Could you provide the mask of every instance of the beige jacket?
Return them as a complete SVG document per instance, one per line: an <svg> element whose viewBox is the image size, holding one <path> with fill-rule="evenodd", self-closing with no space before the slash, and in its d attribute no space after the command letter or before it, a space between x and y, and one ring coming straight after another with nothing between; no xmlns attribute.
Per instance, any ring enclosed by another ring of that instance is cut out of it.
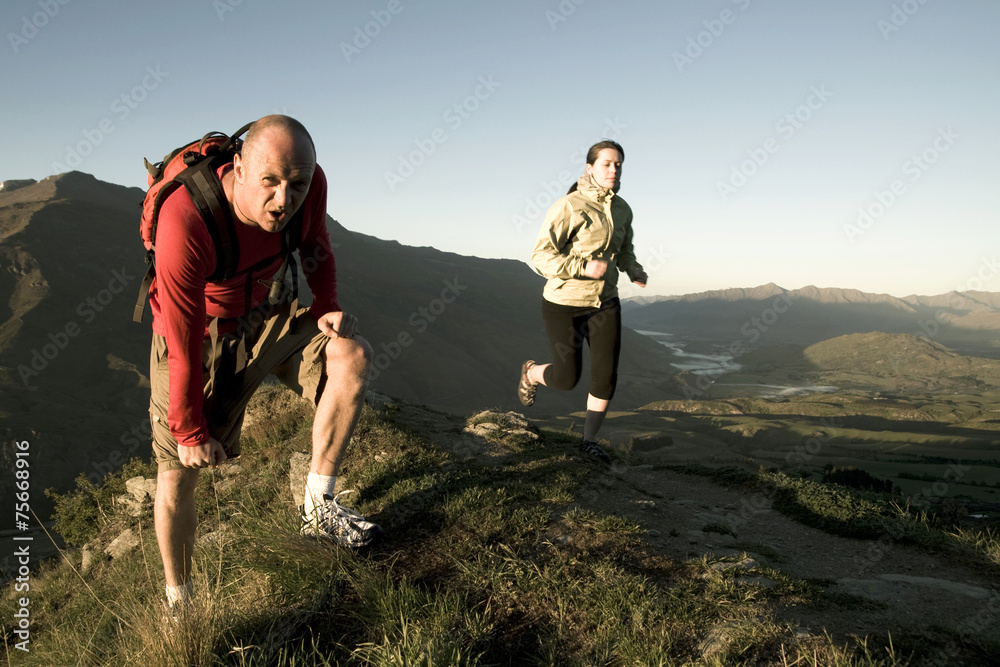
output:
<svg viewBox="0 0 1000 667"><path fill-rule="evenodd" d="M548 210L533 252L532 261L537 271L548 279L542 296L550 302L564 305L597 307L618 295L617 285L620 271L624 271L631 279L644 270L636 260L633 248L632 212L628 204L611 190L597 186L590 176L585 174L578 181L578 190L559 199ZM587 279L583 274L586 262L594 259L606 260L608 265L605 275L599 280Z"/></svg>

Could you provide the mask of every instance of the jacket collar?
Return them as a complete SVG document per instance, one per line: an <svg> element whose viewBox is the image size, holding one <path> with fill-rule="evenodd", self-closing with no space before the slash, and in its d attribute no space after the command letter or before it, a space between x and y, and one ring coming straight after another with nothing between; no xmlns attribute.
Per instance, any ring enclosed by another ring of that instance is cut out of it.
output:
<svg viewBox="0 0 1000 667"><path fill-rule="evenodd" d="M616 195L612 189L602 187L596 184L591 175L585 173L577 181L577 190L585 196L603 205L606 199L612 198Z"/></svg>

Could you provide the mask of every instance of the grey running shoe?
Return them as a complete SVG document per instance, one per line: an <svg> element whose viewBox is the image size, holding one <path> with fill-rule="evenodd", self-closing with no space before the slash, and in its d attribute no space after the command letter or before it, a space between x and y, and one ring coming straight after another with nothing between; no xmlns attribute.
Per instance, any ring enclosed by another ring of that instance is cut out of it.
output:
<svg viewBox="0 0 1000 667"><path fill-rule="evenodd" d="M610 464L612 459L610 455L599 445L595 442L592 441L582 440L579 447L581 452L591 456L595 457L605 463Z"/></svg>
<svg viewBox="0 0 1000 667"><path fill-rule="evenodd" d="M304 511L304 506L299 506L301 521L300 534L324 538L344 547L357 548L369 546L382 535L382 530L378 525L367 520L356 512L339 504L338 500L340 496L353 492L353 490L348 490L338 493L335 498L325 493L322 500L317 504L315 510L308 515Z"/></svg>
<svg viewBox="0 0 1000 667"><path fill-rule="evenodd" d="M523 363L518 388L518 396L521 403L529 408L533 404L538 383L530 382L528 374L530 369L536 365L534 361L528 360Z"/></svg>

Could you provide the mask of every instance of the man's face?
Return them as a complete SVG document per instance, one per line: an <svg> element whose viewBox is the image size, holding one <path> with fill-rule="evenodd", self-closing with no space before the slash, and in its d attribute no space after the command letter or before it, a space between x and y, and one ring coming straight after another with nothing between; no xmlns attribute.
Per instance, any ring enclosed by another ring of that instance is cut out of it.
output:
<svg viewBox="0 0 1000 667"><path fill-rule="evenodd" d="M315 157L309 141L278 128L267 129L258 139L252 149L243 156L237 155L234 161L234 175L238 188L234 197L237 213L243 222L256 226L268 232L280 232L301 205L308 191L315 168Z"/></svg>

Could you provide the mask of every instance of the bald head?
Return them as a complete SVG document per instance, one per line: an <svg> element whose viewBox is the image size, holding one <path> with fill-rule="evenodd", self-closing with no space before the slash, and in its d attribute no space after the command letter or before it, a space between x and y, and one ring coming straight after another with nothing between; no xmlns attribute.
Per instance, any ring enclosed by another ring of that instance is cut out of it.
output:
<svg viewBox="0 0 1000 667"><path fill-rule="evenodd" d="M243 160L252 159L262 146L270 142L280 142L298 152L310 152L314 163L316 158L315 147L310 134L300 122L288 116L279 114L272 114L259 119L250 126L243 143L242 154Z"/></svg>

